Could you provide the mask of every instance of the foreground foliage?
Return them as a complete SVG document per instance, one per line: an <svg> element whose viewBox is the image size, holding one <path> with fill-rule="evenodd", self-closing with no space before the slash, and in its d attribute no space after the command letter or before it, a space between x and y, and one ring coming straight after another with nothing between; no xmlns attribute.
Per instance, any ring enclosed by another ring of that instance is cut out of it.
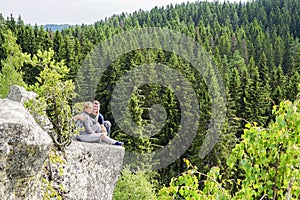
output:
<svg viewBox="0 0 300 200"><path fill-rule="evenodd" d="M271 122L267 128L258 127L255 123L251 124L247 124L242 137L242 141L236 145L227 161L231 174L237 178L230 180L223 178L218 167L213 167L207 175L198 172L196 167L191 166L187 160L186 162L190 169L183 173L178 177L172 179L169 187L165 187L160 190L160 195L161 199L175 199L181 197L188 199L285 199L298 199L300 195L300 157L299 153L300 145L300 99L294 102L286 101L281 102L279 106L274 106L273 112L276 116L274 122ZM203 185L199 180L203 179L203 175L206 179ZM229 190L224 188L232 188Z"/></svg>
<svg viewBox="0 0 300 200"><path fill-rule="evenodd" d="M155 185L151 180L151 176L148 174L142 171L138 171L134 173L130 171L131 170L124 168L126 169L123 169L121 177L119 179L114 191L114 194L113 199L116 200L130 200L134 199L143 200L156 200L157 198L155 192Z"/></svg>

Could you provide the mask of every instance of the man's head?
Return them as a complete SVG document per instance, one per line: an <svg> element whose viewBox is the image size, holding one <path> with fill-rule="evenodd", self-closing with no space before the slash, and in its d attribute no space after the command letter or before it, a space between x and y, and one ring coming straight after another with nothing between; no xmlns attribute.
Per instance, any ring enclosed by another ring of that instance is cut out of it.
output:
<svg viewBox="0 0 300 200"><path fill-rule="evenodd" d="M100 102L96 100L94 101L93 102L93 112L91 112L95 115L99 114L100 106Z"/></svg>

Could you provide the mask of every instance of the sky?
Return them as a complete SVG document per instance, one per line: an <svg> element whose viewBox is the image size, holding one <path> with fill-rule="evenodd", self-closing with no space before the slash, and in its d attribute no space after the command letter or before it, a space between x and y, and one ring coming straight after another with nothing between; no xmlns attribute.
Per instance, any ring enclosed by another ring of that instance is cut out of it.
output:
<svg viewBox="0 0 300 200"><path fill-rule="evenodd" d="M171 3L174 4L180 4L188 1L184 0L0 0L0 13L6 18L12 14L16 20L20 14L25 24L29 23L33 25L60 24L92 24L97 21L107 18L113 15L113 14L130 13L140 9L145 10L150 10L156 6L160 7L165 6ZM248 0L226 0L231 2L235 1L240 2L240 1L244 2ZM189 2L195 2L194 0L190 0ZM224 0L219 0L219 2L223 2ZM207 0L212 2L215 0Z"/></svg>

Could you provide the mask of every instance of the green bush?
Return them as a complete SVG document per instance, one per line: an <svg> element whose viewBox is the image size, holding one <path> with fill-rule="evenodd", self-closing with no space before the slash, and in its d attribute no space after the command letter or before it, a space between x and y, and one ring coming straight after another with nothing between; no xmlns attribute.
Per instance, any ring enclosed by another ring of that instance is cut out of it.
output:
<svg viewBox="0 0 300 200"><path fill-rule="evenodd" d="M151 177L146 173L142 171L138 171L134 173L129 170L130 169L125 168L122 172L120 179L119 179L115 188L113 196L113 200L156 200L157 198L155 192L155 184L151 181Z"/></svg>
<svg viewBox="0 0 300 200"><path fill-rule="evenodd" d="M258 127L257 123L247 124L241 142L236 145L228 159L227 163L233 174L237 175L242 174L242 176L231 180L227 180L220 173L219 167L213 167L207 175L200 172L186 160L189 169L181 174L177 177L172 178L169 186L161 188L159 192L159 199L165 200L182 198L191 200L214 199L226 200L229 199L235 200L246 199L299 199L300 193L300 156L299 152L300 146L300 100L298 99L293 103L289 101L282 101L279 106L274 106L273 113L275 116L275 120L269 124L267 128ZM230 190L226 190L226 183L234 182L234 188ZM200 183L201 176L206 176L207 178L204 183ZM200 184L204 186L202 190Z"/></svg>

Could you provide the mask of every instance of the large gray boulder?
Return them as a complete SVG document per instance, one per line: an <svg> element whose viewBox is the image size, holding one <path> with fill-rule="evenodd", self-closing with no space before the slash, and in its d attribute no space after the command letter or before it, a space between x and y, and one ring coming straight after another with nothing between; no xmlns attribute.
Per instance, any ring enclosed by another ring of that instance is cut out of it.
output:
<svg viewBox="0 0 300 200"><path fill-rule="evenodd" d="M31 92L27 92L24 88L17 86L12 86L9 94L6 99L0 99L0 200L41 200L45 194L53 193L47 189L47 184L51 182L51 186L63 199L76 200L108 200L112 199L113 192L121 170L125 151L124 147L109 145L101 143L85 143L74 141L65 150L65 152L55 152L55 155L65 162L61 162L50 161L47 157L53 156L54 150L49 156L52 140L46 132L52 128L49 120L45 114L33 116L24 108L22 104L29 100L36 101L37 94ZM42 178L47 180L50 176L52 180L43 184Z"/></svg>
<svg viewBox="0 0 300 200"><path fill-rule="evenodd" d="M41 175L41 170L49 151L52 141L48 134L36 123L34 119L21 103L7 99L0 99L0 199L38 199L39 197L38 180Z"/></svg>
<svg viewBox="0 0 300 200"><path fill-rule="evenodd" d="M86 143L74 141L71 145L66 148L66 158L67 164L64 170L64 180L65 194L64 199L77 200L75 199L96 200L108 200L112 199L114 189L121 170L125 151L124 147L104 144L102 143Z"/></svg>

